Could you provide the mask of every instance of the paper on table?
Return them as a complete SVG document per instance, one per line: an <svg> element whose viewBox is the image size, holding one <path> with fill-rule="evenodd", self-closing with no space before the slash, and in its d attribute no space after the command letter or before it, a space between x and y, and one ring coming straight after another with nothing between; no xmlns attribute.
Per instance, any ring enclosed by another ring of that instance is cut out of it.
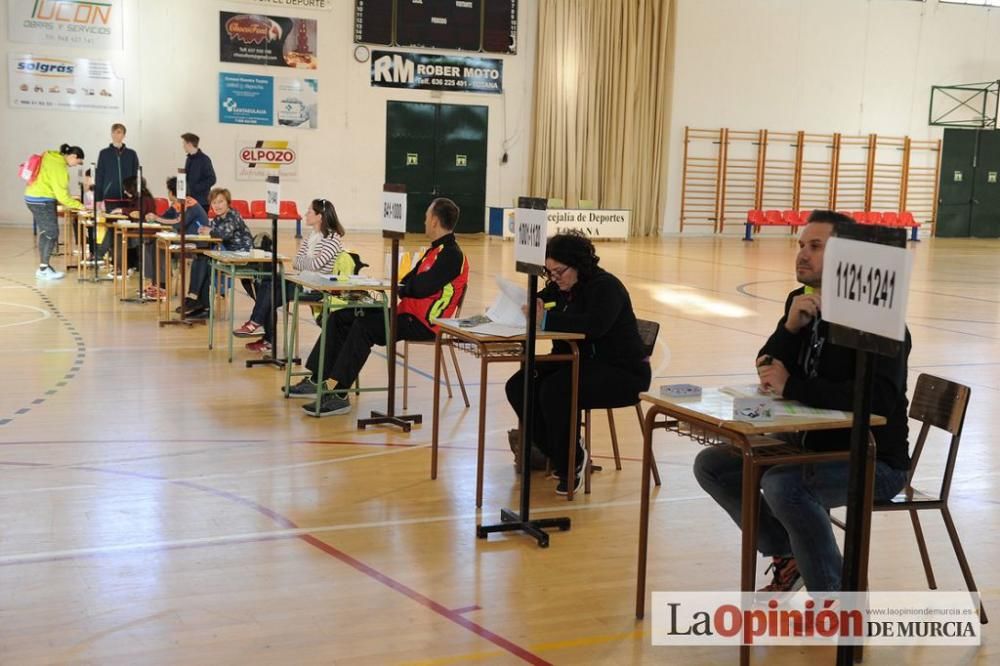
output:
<svg viewBox="0 0 1000 666"><path fill-rule="evenodd" d="M719 389L720 392L735 398L743 398L767 396L776 397L769 393L761 390L761 384L753 384L724 386Z"/></svg>
<svg viewBox="0 0 1000 666"><path fill-rule="evenodd" d="M512 335L523 333L527 325L527 320L521 308L527 303L527 290L520 286L498 275L495 279L500 290L486 314L492 322L509 328L519 328L518 332L507 334Z"/></svg>
<svg viewBox="0 0 1000 666"><path fill-rule="evenodd" d="M800 404L793 401L776 401L772 407L772 412L775 417L807 417L821 419L841 420L847 417L846 413L839 410L825 409L812 407Z"/></svg>
<svg viewBox="0 0 1000 666"><path fill-rule="evenodd" d="M525 334L525 327L512 326L487 320L483 317L472 317L468 318L445 318L437 319L436 322L444 324L474 333L484 335L499 337L514 337ZM472 321L479 321L474 325L467 325Z"/></svg>

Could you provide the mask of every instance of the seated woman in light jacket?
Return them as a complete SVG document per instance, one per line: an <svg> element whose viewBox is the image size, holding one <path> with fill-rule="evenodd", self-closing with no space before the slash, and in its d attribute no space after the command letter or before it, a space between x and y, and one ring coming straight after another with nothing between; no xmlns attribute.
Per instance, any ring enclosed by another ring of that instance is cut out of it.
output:
<svg viewBox="0 0 1000 666"><path fill-rule="evenodd" d="M312 231L301 243L293 264L293 269L329 275L333 273L333 268L338 257L343 251L343 239L345 232L332 202L325 199L313 199L306 212L305 222ZM247 344L246 348L252 351L266 353L272 352L274 343L274 332L271 328L271 280L269 276L262 279L256 289L256 300L250 319L233 332L236 337L249 337L264 335L261 340ZM275 307L280 307L293 297L293 285L286 285L286 290L276 289L277 303Z"/></svg>

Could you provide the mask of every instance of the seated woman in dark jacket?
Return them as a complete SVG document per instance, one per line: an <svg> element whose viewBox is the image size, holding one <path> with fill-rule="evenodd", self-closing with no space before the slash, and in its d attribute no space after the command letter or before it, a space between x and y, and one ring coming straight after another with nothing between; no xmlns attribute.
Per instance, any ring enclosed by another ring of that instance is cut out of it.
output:
<svg viewBox="0 0 1000 666"><path fill-rule="evenodd" d="M629 295L621 281L598 266L599 259L592 242L581 234L572 232L554 236L548 240L545 259L548 284L537 295L538 318L544 330L584 333L587 338L580 343L580 367L578 401L580 409L606 408L631 405L638 401L638 394L649 389L651 374ZM536 364L536 380L533 443L550 457L559 482L556 493L566 495L571 392L571 363L546 363ZM520 417L522 413L524 379L523 370L511 377L506 386L508 401ZM575 459L578 463L575 489L579 489L586 460L582 447L578 447ZM566 343L555 342L554 353L568 351Z"/></svg>

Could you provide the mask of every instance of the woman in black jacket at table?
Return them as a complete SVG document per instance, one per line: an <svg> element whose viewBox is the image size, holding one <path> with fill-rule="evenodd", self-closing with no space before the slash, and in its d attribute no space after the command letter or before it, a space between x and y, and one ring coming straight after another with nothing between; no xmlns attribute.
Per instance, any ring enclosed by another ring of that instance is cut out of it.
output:
<svg viewBox="0 0 1000 666"><path fill-rule="evenodd" d="M636 404L639 394L650 387L651 371L628 292L620 280L598 266L599 260L592 242L582 234L571 232L557 235L548 240L545 260L548 283L539 293L536 305L542 330L583 333L587 338L579 343L581 360L578 390L579 409L610 408ZM566 494L572 370L570 362L547 362L536 364L536 377L533 443L550 457L555 474L559 477L557 494ZM523 368L508 380L506 387L508 400L518 415L522 415L524 377ZM585 453L579 443L576 458L578 471L586 464ZM569 352L567 343L555 342L553 353ZM573 482L577 490L583 475L578 472Z"/></svg>

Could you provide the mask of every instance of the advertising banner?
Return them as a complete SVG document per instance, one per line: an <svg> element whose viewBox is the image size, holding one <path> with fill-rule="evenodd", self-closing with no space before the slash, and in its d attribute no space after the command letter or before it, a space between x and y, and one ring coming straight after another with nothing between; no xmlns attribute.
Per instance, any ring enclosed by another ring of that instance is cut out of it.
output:
<svg viewBox="0 0 1000 666"><path fill-rule="evenodd" d="M318 81L314 79L276 78L269 76L221 72L219 76L219 123L267 126L278 126L303 129L314 129L318 127L317 113Z"/></svg>
<svg viewBox="0 0 1000 666"><path fill-rule="evenodd" d="M97 111L122 111L124 107L123 81L115 75L112 64L103 60L58 58L25 54L9 54L8 90L9 105L14 108Z"/></svg>
<svg viewBox="0 0 1000 666"><path fill-rule="evenodd" d="M318 65L317 52L317 20L250 14L240 14L220 11L220 61L254 65L316 69Z"/></svg>
<svg viewBox="0 0 1000 666"><path fill-rule="evenodd" d="M123 0L8 0L8 38L14 42L104 50L123 50Z"/></svg>
<svg viewBox="0 0 1000 666"><path fill-rule="evenodd" d="M231 2L256 5L260 7L268 7L288 9L302 9L325 10L331 10L337 0L230 0Z"/></svg>
<svg viewBox="0 0 1000 666"><path fill-rule="evenodd" d="M371 86L382 87L479 93L501 94L503 90L503 63L500 59L447 55L440 55L376 50L372 52L371 69Z"/></svg>
<svg viewBox="0 0 1000 666"><path fill-rule="evenodd" d="M219 123L273 126L274 122L274 86L272 77L246 74L224 73L219 74Z"/></svg>
<svg viewBox="0 0 1000 666"><path fill-rule="evenodd" d="M236 145L237 180L264 181L267 176L277 174L284 180L295 180L297 173L298 155L297 144L296 140L237 140Z"/></svg>

